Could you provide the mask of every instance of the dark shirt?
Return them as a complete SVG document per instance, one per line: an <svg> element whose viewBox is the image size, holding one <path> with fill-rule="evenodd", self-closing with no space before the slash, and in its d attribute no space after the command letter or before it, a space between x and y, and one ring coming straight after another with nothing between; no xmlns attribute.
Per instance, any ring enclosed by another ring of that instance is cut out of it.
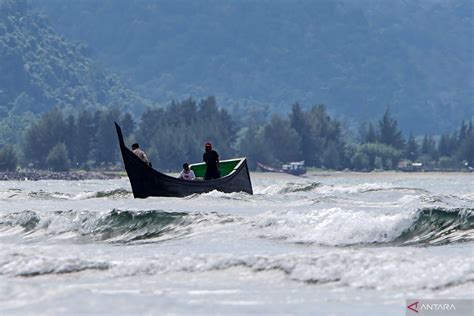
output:
<svg viewBox="0 0 474 316"><path fill-rule="evenodd" d="M213 150L209 150L211 151L206 151L203 155L203 160L206 164L206 170L205 179L212 179L219 178L218 167L219 156L217 152Z"/></svg>

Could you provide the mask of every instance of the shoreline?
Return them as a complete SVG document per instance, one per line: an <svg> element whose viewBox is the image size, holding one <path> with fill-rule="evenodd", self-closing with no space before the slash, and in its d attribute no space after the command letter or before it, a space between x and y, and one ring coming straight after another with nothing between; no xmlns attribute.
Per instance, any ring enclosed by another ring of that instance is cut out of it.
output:
<svg viewBox="0 0 474 316"><path fill-rule="evenodd" d="M76 171L58 172L42 170L32 170L28 171L8 172L0 172L0 181L28 181L51 180L64 180L69 181L92 180L106 180L117 179L128 176L125 171L88 171L80 170ZM474 172L470 170L440 170L420 171L408 172L400 170L382 170L364 171L342 170L334 170L310 169L305 175L301 175L302 178L308 175L328 176L329 175L341 175L360 174L364 175L377 174L389 174L391 173L404 174L409 177L412 174L437 174L441 173L452 174L468 174ZM285 173L278 173L253 171L252 174L259 174L292 175ZM176 172L165 173L174 175Z"/></svg>
<svg viewBox="0 0 474 316"><path fill-rule="evenodd" d="M121 172L91 171L78 171L58 172L39 170L35 170L33 171L3 172L0 172L0 181L28 181L51 180L67 180L71 181L88 180L102 180L117 179L122 177Z"/></svg>

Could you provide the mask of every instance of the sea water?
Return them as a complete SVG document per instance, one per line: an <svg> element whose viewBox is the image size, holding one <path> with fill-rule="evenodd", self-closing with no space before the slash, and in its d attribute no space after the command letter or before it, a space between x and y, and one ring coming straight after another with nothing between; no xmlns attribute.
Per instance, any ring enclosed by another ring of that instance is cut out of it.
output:
<svg viewBox="0 0 474 316"><path fill-rule="evenodd" d="M298 177L282 174L251 174L255 194L213 192L181 198L160 198L134 199L127 178L117 180L0 182L0 315L164 315L169 314L202 315L220 314L309 315L398 315L405 314L407 298L474 298L474 173L333 173L327 172Z"/></svg>

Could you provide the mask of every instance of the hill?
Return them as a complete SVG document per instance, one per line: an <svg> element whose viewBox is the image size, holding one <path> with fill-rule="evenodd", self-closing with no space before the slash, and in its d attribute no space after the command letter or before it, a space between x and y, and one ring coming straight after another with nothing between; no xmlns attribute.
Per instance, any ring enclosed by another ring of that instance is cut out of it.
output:
<svg viewBox="0 0 474 316"><path fill-rule="evenodd" d="M0 0L0 119L5 120L14 116L22 116L26 113L42 113L55 106L64 109L92 109L113 106L120 108L133 108L138 111L145 106L146 101L124 86L118 77L107 71L98 63L93 61L88 55L85 45L78 43L72 43L57 35L45 17L30 11L26 1L16 0Z"/></svg>
<svg viewBox="0 0 474 316"><path fill-rule="evenodd" d="M39 0L30 2L34 7L48 15L54 28L69 39L84 41L89 47L92 55L119 74L145 96L163 102L191 95L197 97L216 95L220 104L252 106L269 105L272 110L286 113L293 102L298 101L307 106L323 102L334 115L347 121L369 120L381 115L388 104L403 130L419 133L447 131L458 125L460 120L471 118L474 114L473 36L473 3L468 0L377 1L373 0L349 1L302 1L231 1L209 0L196 1L84 0L69 1L53 0Z"/></svg>

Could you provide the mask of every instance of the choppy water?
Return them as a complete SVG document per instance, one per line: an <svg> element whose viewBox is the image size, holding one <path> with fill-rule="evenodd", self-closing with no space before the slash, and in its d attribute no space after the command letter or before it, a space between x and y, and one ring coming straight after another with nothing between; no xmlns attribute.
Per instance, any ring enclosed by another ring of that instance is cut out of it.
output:
<svg viewBox="0 0 474 316"><path fill-rule="evenodd" d="M214 192L182 198L163 198L133 199L127 179L79 181L0 182L0 314L34 315L95 314L117 315L210 314L244 314L399 315L404 313L405 298L474 298L474 174L326 173L301 178L277 174L252 174L255 195Z"/></svg>

